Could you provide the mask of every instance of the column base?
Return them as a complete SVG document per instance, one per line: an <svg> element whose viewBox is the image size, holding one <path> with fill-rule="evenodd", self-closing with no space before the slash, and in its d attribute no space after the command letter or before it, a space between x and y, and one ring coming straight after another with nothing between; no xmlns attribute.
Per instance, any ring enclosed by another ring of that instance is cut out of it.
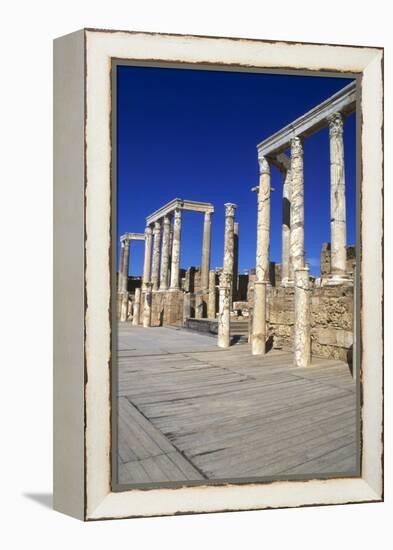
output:
<svg viewBox="0 0 393 550"><path fill-rule="evenodd" d="M334 286L353 283L353 278L348 275L349 274L342 273L338 273L334 274L334 273L329 275L321 281L321 286Z"/></svg>

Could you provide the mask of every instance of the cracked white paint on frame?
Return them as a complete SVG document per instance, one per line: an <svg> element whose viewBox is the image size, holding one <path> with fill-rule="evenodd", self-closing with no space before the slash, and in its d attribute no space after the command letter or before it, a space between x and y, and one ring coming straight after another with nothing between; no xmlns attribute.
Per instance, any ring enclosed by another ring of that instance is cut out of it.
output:
<svg viewBox="0 0 393 550"><path fill-rule="evenodd" d="M382 351L381 308L382 284L381 270L382 204L382 83L381 68L382 50L374 48L276 43L245 40L218 39L138 33L86 31L87 63L87 99L86 152L87 160L86 203L86 365L87 373L86 396L86 477L87 519L198 512L274 507L380 500L382 490L381 459L381 425ZM142 60L166 60L172 62L227 64L245 67L278 68L363 72L361 104L362 108L362 197L364 208L362 222L362 297L363 317L368 321L362 324L363 430L362 479L311 480L306 482L274 482L265 484L227 485L223 487L186 487L175 489L130 490L122 492L110 492L110 414L109 410L110 388L110 284L109 261L110 239L110 80L111 58Z"/></svg>

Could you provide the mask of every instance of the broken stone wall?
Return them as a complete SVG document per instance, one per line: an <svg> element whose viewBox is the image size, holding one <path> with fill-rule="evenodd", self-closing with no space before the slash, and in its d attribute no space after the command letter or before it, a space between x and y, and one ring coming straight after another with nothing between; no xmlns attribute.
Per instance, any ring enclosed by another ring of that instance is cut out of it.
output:
<svg viewBox="0 0 393 550"><path fill-rule="evenodd" d="M311 326L312 354L319 356L351 362L352 358L353 330L353 285L338 285L336 286L328 286L312 289L311 302ZM292 348L294 319L294 287L278 287L268 289L268 308L267 312L269 328L269 336L273 336L274 348Z"/></svg>

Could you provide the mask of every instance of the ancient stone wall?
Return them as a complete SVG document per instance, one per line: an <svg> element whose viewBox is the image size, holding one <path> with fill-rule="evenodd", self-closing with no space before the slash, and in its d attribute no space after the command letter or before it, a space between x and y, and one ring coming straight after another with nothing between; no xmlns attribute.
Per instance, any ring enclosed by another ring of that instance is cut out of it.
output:
<svg viewBox="0 0 393 550"><path fill-rule="evenodd" d="M311 349L313 355L351 362L352 358L353 331L353 285L338 285L336 286L328 286L312 289L311 302L311 336L312 342ZM269 334L273 339L273 345L277 348L292 348L293 340L294 312L294 287L279 287L268 289L268 308L267 317L269 329Z"/></svg>
<svg viewBox="0 0 393 550"><path fill-rule="evenodd" d="M323 243L321 250L320 261L320 272L322 278L328 276L331 272L331 243ZM346 248L346 273L353 274L353 265L355 260L356 252L356 247L352 245L348 245Z"/></svg>
<svg viewBox="0 0 393 550"><path fill-rule="evenodd" d="M170 324L181 324L183 317L183 305L184 291L158 291L152 293L152 305L151 326L154 327Z"/></svg>

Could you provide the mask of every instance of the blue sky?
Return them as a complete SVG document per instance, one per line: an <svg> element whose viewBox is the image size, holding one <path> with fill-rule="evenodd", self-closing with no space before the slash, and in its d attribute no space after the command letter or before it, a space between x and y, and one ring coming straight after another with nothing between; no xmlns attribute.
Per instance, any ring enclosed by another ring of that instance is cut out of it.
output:
<svg viewBox="0 0 393 550"><path fill-rule="evenodd" d="M117 134L118 236L126 232L144 232L146 216L175 197L212 202L216 208L212 223L212 268L222 266L224 239L224 202L237 203L236 219L239 223L239 272L255 267L256 229L256 195L249 190L258 183L257 144L349 83L350 79L309 76L292 76L234 72L119 66L117 70ZM330 241L330 221L329 146L328 129L323 129L304 141L305 203L305 250L311 273L318 274L320 250L323 242ZM356 128L355 113L346 118L344 132L347 218L347 243L355 244ZM203 227L203 214L184 213L182 226L181 267L200 265ZM276 169L272 169L271 224L270 260L279 262L281 255L281 239L282 177ZM130 275L141 275L143 270L143 242L132 242L130 254Z"/></svg>

